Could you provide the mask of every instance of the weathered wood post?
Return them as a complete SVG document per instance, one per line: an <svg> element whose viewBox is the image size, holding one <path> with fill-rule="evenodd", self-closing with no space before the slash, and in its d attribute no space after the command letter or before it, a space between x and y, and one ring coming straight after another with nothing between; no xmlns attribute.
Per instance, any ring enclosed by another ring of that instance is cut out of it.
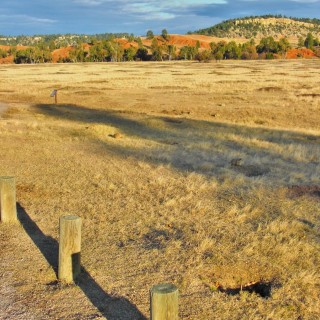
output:
<svg viewBox="0 0 320 320"><path fill-rule="evenodd" d="M0 218L1 222L8 223L13 223L17 221L16 193L15 178L16 177L7 176L4 176L0 177Z"/></svg>
<svg viewBox="0 0 320 320"><path fill-rule="evenodd" d="M65 283L72 283L80 273L80 263L81 241L81 218L77 216L73 215L69 215L65 216L60 216L60 226L59 249L59 255L58 278L59 280Z"/></svg>
<svg viewBox="0 0 320 320"><path fill-rule="evenodd" d="M150 292L151 316L151 320L178 320L178 289L175 285L171 284L159 284L154 286L153 286Z"/></svg>
<svg viewBox="0 0 320 320"><path fill-rule="evenodd" d="M50 97L55 97L55 104L59 103L58 102L57 96L58 92L57 88L56 90L55 88L50 95Z"/></svg>

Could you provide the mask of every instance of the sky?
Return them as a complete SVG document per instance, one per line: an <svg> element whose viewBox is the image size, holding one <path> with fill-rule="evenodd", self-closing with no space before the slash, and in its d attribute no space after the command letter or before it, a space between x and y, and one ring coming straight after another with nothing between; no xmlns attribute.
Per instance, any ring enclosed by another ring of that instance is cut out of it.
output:
<svg viewBox="0 0 320 320"><path fill-rule="evenodd" d="M159 35L164 28L170 33L184 34L188 32L212 26L224 20L254 15L273 14L280 14L288 16L320 19L320 0L162 0L139 0L135 1L125 0L53 0L0 0L0 35L11 36L22 35L75 33L80 34L115 33L127 32L139 36L145 35L148 29Z"/></svg>

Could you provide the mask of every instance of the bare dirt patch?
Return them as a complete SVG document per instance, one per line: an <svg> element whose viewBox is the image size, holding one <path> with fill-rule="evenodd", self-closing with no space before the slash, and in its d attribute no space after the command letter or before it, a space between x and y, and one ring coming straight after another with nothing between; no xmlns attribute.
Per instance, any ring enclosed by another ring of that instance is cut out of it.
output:
<svg viewBox="0 0 320 320"><path fill-rule="evenodd" d="M288 188L288 197L293 199L305 196L311 197L320 201L320 186L316 185L295 185Z"/></svg>

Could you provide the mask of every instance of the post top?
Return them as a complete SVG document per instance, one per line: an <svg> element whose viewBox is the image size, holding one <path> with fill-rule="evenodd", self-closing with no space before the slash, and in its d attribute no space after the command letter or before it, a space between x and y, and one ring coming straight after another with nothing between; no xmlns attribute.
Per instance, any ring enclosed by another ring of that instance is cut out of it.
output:
<svg viewBox="0 0 320 320"><path fill-rule="evenodd" d="M75 220L82 219L78 216L74 215L68 215L64 216L61 216L60 219L65 220Z"/></svg>
<svg viewBox="0 0 320 320"><path fill-rule="evenodd" d="M50 95L50 97L54 97L57 93L58 90L56 89L54 89Z"/></svg>
<svg viewBox="0 0 320 320"><path fill-rule="evenodd" d="M159 284L152 287L151 291L152 293L165 294L172 293L178 290L176 286L173 284L165 283L161 283L163 284Z"/></svg>

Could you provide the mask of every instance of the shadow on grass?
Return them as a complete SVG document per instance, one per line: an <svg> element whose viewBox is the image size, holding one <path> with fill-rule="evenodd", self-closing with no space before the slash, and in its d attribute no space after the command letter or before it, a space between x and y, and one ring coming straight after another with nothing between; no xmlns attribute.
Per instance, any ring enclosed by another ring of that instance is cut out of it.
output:
<svg viewBox="0 0 320 320"><path fill-rule="evenodd" d="M147 318L138 310L136 306L129 302L126 298L120 297L114 297L106 293L103 289L83 266L81 266L81 273L76 283L91 302L101 313L105 317L109 320L146 320ZM52 266L57 276L58 264L58 254L59 246L57 241L53 238L44 234L34 221L31 218L22 206L18 202L17 207L18 218L26 232L41 252L47 261ZM47 285L54 285L59 282L54 282Z"/></svg>
<svg viewBox="0 0 320 320"><path fill-rule="evenodd" d="M150 141L156 142L155 147L129 147L119 141L115 143L103 136L91 136L93 142L98 144L97 153L111 153L124 157L133 157L138 160L146 160L155 164L169 164L179 170L189 172L196 172L209 176L224 176L227 169L234 174L241 174L250 178L262 176L272 176L273 182L283 181L284 177L289 177L293 174L308 177L312 175L319 164L320 153L318 149L320 137L291 131L241 125L171 117L170 115L156 116L120 111L93 109L84 106L72 105L43 105L35 105L37 111L53 118L77 123L84 124L86 129L95 124L111 126L127 137L135 139L140 143ZM242 166L232 166L231 163L234 158L240 158L244 160ZM86 130L78 134L86 135Z"/></svg>

